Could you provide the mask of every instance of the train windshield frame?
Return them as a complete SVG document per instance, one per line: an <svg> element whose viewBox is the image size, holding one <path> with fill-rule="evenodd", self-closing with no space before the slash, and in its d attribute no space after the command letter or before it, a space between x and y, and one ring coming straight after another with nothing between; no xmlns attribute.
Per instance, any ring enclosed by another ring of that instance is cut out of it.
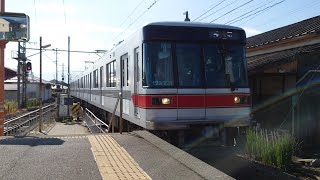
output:
<svg viewBox="0 0 320 180"><path fill-rule="evenodd" d="M143 43L143 66L142 70L143 78L143 87L146 88L247 88L248 84L247 69L245 53L245 46L239 43L207 42L203 43L199 42L190 42L148 41Z"/></svg>

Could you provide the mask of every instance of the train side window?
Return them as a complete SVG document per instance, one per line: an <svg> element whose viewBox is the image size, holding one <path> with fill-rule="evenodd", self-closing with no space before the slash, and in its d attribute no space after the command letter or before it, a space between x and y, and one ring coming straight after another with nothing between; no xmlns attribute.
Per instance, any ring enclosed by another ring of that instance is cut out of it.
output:
<svg viewBox="0 0 320 180"><path fill-rule="evenodd" d="M127 82L127 86L129 86L129 73L128 69L129 65L128 67L129 60L128 62L128 56L126 59L126 68Z"/></svg>
<svg viewBox="0 0 320 180"><path fill-rule="evenodd" d="M106 87L116 87L116 60L115 60L111 62L107 64L106 65Z"/></svg>
<svg viewBox="0 0 320 180"><path fill-rule="evenodd" d="M102 88L103 86L103 66L101 66L100 69L100 86L98 87Z"/></svg>
<svg viewBox="0 0 320 180"><path fill-rule="evenodd" d="M116 87L116 60L114 60L113 63L113 78L112 76L113 80L113 87Z"/></svg>
<svg viewBox="0 0 320 180"><path fill-rule="evenodd" d="M91 90L92 87L92 73L90 73L89 84Z"/></svg>
<svg viewBox="0 0 320 180"><path fill-rule="evenodd" d="M109 68L109 64L106 64L106 87L109 87L109 70L110 72Z"/></svg>
<svg viewBox="0 0 320 180"><path fill-rule="evenodd" d="M93 73L93 88L98 88L98 69L96 69Z"/></svg>

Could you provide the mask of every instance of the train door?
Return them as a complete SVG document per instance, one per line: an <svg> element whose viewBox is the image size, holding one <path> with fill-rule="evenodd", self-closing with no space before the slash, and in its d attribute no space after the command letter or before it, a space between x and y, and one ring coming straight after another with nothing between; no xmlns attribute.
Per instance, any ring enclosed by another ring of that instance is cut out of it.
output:
<svg viewBox="0 0 320 180"><path fill-rule="evenodd" d="M134 95L139 95L140 79L139 74L140 70L139 65L139 47L137 47L136 49L135 47L134 54ZM134 106L134 113L135 117L140 118L139 108L138 106L139 102L139 98L136 98Z"/></svg>
<svg viewBox="0 0 320 180"><path fill-rule="evenodd" d="M128 70L129 64L128 65L129 60L128 58L128 54L124 54L126 55L123 55L122 54L120 63L121 67L121 88L123 95L122 93L123 101L123 113L128 114L129 114L129 100L131 100L131 93L129 87L129 74Z"/></svg>

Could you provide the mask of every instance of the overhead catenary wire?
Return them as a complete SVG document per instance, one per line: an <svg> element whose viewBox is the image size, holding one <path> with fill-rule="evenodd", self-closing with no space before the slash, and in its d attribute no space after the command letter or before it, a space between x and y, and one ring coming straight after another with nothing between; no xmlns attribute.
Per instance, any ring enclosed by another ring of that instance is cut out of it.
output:
<svg viewBox="0 0 320 180"><path fill-rule="evenodd" d="M281 1L276 3L267 7L266 7L263 9L253 13L254 14L250 14L233 22L229 24L233 24L238 22L242 20L250 17L259 13L262 13L280 4L284 2L285 1L287 0L283 0Z"/></svg>
<svg viewBox="0 0 320 180"><path fill-rule="evenodd" d="M260 6L245 13L233 19L228 21L229 22L223 23L226 24L231 24L235 21L239 19L244 16L254 12L255 11L256 11L273 2L277 0L273 0L271 1L270 1Z"/></svg>
<svg viewBox="0 0 320 180"><path fill-rule="evenodd" d="M228 14L229 14L234 11L239 9L244 6L254 1L255 0L250 0L246 2L247 3L242 4L239 6L229 11L215 19L210 22L211 23L212 23L217 20L221 18L222 17L223 17Z"/></svg>
<svg viewBox="0 0 320 180"><path fill-rule="evenodd" d="M131 11L127 17L120 25L121 28L122 26L131 16L131 14L132 16L134 12L141 6L144 1L147 1L145 0L141 0L143 1L139 1L141 2Z"/></svg>
<svg viewBox="0 0 320 180"><path fill-rule="evenodd" d="M308 8L308 11L310 7L317 8L318 10L318 7L315 7L320 4L320 1L319 0L315 0L308 4L301 7L300 5L299 8L294 9L284 13L287 15L296 14L299 12L304 10L304 9ZM280 19L278 14L277 16L271 19L267 19L269 20L263 22L263 23L256 25L255 24L256 29L258 27L265 26L267 23L271 22L275 22L281 20L281 17ZM243 24L247 22L249 21L247 21L243 23L241 24ZM253 19L252 17L250 20Z"/></svg>
<svg viewBox="0 0 320 180"><path fill-rule="evenodd" d="M144 11L132 22L125 28L125 30L120 33L119 34L119 35L112 39L114 40L118 39L122 34L123 36L124 31L125 32L136 22L145 14L160 0L154 0L154 2Z"/></svg>
<svg viewBox="0 0 320 180"><path fill-rule="evenodd" d="M230 6L230 5L234 5L232 4L234 3L238 0L235 0L233 1L219 9L208 15L200 19L199 21L201 21L205 19L206 19L214 14L215 14L220 11Z"/></svg>
<svg viewBox="0 0 320 180"><path fill-rule="evenodd" d="M37 23L37 11L36 4L36 0L34 0L34 6L35 20L36 25Z"/></svg>
<svg viewBox="0 0 320 180"><path fill-rule="evenodd" d="M76 50L72 50L69 52L78 53L92 53L97 54L95 53L99 53L101 52L93 51L84 51ZM64 52L68 52L68 50L59 49L55 50L57 49L42 49L42 51L53 51ZM38 50L38 51L41 49L35 48L27 48L25 49L32 50ZM104 53L106 52L102 52L100 53Z"/></svg>
<svg viewBox="0 0 320 180"><path fill-rule="evenodd" d="M264 10L256 13L255 16L252 17L245 21L238 25L240 26L248 22L249 21L250 21L255 18L264 13L271 9L272 8L268 8Z"/></svg>
<svg viewBox="0 0 320 180"><path fill-rule="evenodd" d="M65 2L66 1L62 0L63 5L64 17L64 21L66 25L66 15Z"/></svg>
<svg viewBox="0 0 320 180"><path fill-rule="evenodd" d="M194 21L198 20L200 18L206 14L211 11L215 8L222 4L222 3L226 1L227 0L223 0L221 1L217 4L213 6L212 6L205 12L193 20Z"/></svg>

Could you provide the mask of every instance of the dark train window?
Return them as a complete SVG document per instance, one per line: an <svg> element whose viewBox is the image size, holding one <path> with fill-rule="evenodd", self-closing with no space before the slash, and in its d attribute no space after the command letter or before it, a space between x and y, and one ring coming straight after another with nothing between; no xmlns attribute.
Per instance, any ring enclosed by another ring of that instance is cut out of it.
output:
<svg viewBox="0 0 320 180"><path fill-rule="evenodd" d="M106 87L116 87L116 60L115 60L111 62L107 64L106 65Z"/></svg>

